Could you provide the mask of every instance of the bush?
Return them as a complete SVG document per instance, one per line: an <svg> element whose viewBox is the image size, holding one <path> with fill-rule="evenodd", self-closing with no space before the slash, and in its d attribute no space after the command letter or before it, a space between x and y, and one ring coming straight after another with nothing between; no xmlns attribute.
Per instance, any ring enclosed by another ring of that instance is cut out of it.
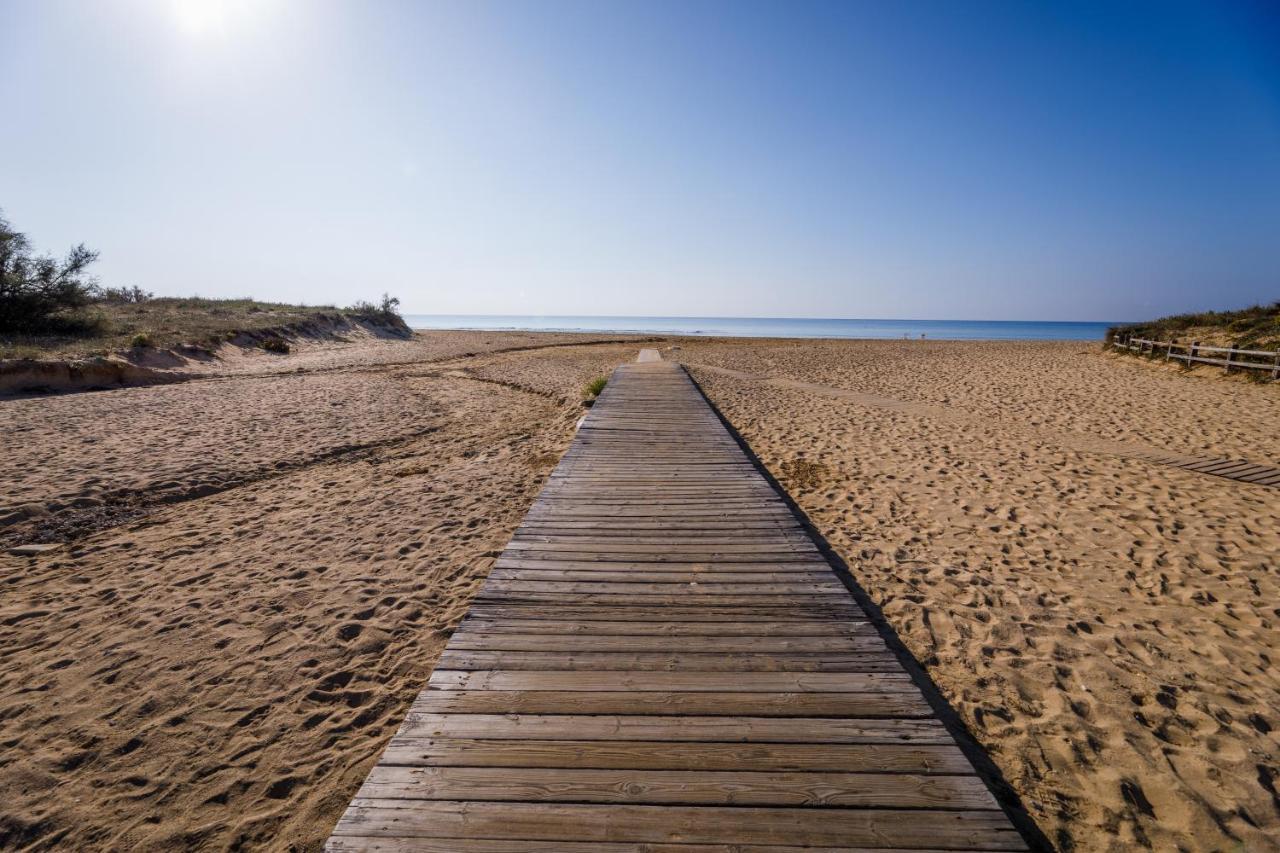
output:
<svg viewBox="0 0 1280 853"><path fill-rule="evenodd" d="M133 336L131 340L131 346L135 348L144 348L153 346L154 342L152 336L146 332L141 332Z"/></svg>
<svg viewBox="0 0 1280 853"><path fill-rule="evenodd" d="M261 342L260 347L269 352L281 354L288 354L291 350L289 343L281 338L276 337L272 337Z"/></svg>
<svg viewBox="0 0 1280 853"><path fill-rule="evenodd" d="M607 385L607 377L602 376L594 379L584 387L585 395L589 397L597 397Z"/></svg>
<svg viewBox="0 0 1280 853"><path fill-rule="evenodd" d="M401 319L398 307L401 300L384 293L379 304L375 304L367 301L358 301L347 310L354 315L383 320Z"/></svg>
<svg viewBox="0 0 1280 853"><path fill-rule="evenodd" d="M125 288L114 288L108 287L100 288L97 298L104 302L118 304L140 304L150 301L155 295L136 286Z"/></svg>
<svg viewBox="0 0 1280 853"><path fill-rule="evenodd" d="M50 255L35 256L26 236L18 232L0 214L0 332L35 334L54 332L76 332L95 327L100 321L67 314L87 305L98 294L96 281L85 276L85 272L99 255L82 244L71 249L61 262Z"/></svg>

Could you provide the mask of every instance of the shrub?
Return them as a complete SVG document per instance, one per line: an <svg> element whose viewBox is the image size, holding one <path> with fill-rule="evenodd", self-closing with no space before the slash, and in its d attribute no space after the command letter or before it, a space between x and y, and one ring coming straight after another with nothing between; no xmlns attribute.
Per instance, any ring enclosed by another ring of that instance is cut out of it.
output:
<svg viewBox="0 0 1280 853"><path fill-rule="evenodd" d="M26 236L18 232L0 214L0 332L35 334L50 332L79 332L101 323L90 318L69 316L65 313L85 307L97 294L96 280L85 276L85 271L97 258L97 253L81 244L71 249L61 262L50 255L35 256Z"/></svg>
<svg viewBox="0 0 1280 853"><path fill-rule="evenodd" d="M154 342L152 336L146 332L140 332L132 337L131 342L131 346L135 348L144 348L153 346Z"/></svg>
<svg viewBox="0 0 1280 853"><path fill-rule="evenodd" d="M601 376L594 379L585 386L584 392L586 397L595 397L599 395L605 387L607 383L607 377Z"/></svg>
<svg viewBox="0 0 1280 853"><path fill-rule="evenodd" d="M347 310L354 315L383 320L401 319L398 307L400 303L399 299L384 293L379 304L375 304L367 301L358 301Z"/></svg>
<svg viewBox="0 0 1280 853"><path fill-rule="evenodd" d="M261 342L260 347L269 352L281 354L287 354L292 350L288 342L278 337L272 337Z"/></svg>
<svg viewBox="0 0 1280 853"><path fill-rule="evenodd" d="M137 286L116 288L106 287L100 288L97 298L104 302L118 304L141 304L149 301L154 298L154 294L143 290Z"/></svg>

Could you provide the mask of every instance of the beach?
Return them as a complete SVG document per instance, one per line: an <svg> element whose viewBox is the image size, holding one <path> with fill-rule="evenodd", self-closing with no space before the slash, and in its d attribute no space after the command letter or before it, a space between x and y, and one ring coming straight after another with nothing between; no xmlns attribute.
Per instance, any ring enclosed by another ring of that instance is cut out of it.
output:
<svg viewBox="0 0 1280 853"><path fill-rule="evenodd" d="M641 338L500 331L419 333L414 339L305 344L284 359L258 354L193 365L191 381L110 391L0 400L9 437L1 463L0 535L8 545L39 539L65 543L38 558L0 554L0 763L9 795L0 810L0 848L318 850L426 679L449 634L572 436L587 382L636 357ZM1280 457L1278 388L1162 369L1079 342L867 341L670 338L643 343L682 363L883 614L1051 841L1063 850L1270 848L1280 830L1280 680L1271 662L1280 651L1280 490L1190 472L1142 458L1154 450L1276 464Z"/></svg>

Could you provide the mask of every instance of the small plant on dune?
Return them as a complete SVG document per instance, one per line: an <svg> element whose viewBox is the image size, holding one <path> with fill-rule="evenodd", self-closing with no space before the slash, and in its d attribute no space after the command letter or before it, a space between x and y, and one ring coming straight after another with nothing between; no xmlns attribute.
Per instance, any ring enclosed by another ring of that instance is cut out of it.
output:
<svg viewBox="0 0 1280 853"><path fill-rule="evenodd" d="M379 304L375 304L367 301L358 301L348 309L354 315L387 321L400 319L399 306L401 300L384 293Z"/></svg>
<svg viewBox="0 0 1280 853"><path fill-rule="evenodd" d="M605 387L607 383L607 377L601 376L594 379L585 386L584 391L584 396L591 398L597 397Z"/></svg>
<svg viewBox="0 0 1280 853"><path fill-rule="evenodd" d="M130 344L132 348L145 348L152 347L154 343L152 336L147 332L139 332L132 337Z"/></svg>
<svg viewBox="0 0 1280 853"><path fill-rule="evenodd" d="M280 354L288 354L291 350L290 345L284 339L277 337L272 337L261 342L260 347L269 352Z"/></svg>

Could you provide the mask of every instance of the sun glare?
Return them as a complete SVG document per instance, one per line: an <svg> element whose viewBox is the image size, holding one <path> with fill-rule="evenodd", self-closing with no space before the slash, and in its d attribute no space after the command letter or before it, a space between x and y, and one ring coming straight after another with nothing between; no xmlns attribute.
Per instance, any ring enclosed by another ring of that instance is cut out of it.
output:
<svg viewBox="0 0 1280 853"><path fill-rule="evenodd" d="M249 0L172 0L171 6L175 22L180 31L190 36L203 37L217 37L225 35L236 26L244 23L251 15L258 4Z"/></svg>

